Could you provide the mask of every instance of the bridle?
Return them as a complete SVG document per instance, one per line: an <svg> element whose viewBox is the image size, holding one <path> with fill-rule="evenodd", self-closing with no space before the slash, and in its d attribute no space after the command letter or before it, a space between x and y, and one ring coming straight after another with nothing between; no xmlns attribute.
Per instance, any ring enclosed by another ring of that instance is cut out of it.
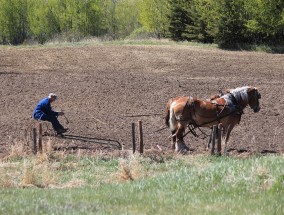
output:
<svg viewBox="0 0 284 215"><path fill-rule="evenodd" d="M259 99L261 99L261 95L255 87L254 98L256 99L256 103L254 106L250 106L252 107L250 108L254 110L254 112L258 112L260 110L259 103Z"/></svg>

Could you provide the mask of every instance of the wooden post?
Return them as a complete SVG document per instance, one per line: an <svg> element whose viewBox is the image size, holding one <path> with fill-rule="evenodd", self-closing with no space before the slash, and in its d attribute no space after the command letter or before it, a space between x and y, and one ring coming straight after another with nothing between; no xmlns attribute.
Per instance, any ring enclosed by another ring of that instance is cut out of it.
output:
<svg viewBox="0 0 284 215"><path fill-rule="evenodd" d="M214 155L215 154L214 149L215 151L215 146L216 132L216 125L213 125L212 132L211 136L212 135L211 150L211 155Z"/></svg>
<svg viewBox="0 0 284 215"><path fill-rule="evenodd" d="M39 122L39 138L38 142L39 148L39 152L42 153L42 124L43 123Z"/></svg>
<svg viewBox="0 0 284 215"><path fill-rule="evenodd" d="M142 126L142 122L140 119L138 122L139 137L140 152L142 155L144 151L143 134Z"/></svg>
<svg viewBox="0 0 284 215"><path fill-rule="evenodd" d="M36 154L37 152L37 138L36 135L37 137L36 132L36 128L33 128L33 153Z"/></svg>
<svg viewBox="0 0 284 215"><path fill-rule="evenodd" d="M221 122L218 126L218 135L217 150L217 155L220 156L221 154L221 148L222 134L222 126Z"/></svg>
<svg viewBox="0 0 284 215"><path fill-rule="evenodd" d="M133 153L134 154L136 150L135 135L135 123L132 123L132 139Z"/></svg>

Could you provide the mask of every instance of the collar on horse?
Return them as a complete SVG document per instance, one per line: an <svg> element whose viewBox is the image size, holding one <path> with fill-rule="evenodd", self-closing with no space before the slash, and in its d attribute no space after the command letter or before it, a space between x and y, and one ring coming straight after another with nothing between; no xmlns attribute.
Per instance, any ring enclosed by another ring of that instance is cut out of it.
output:
<svg viewBox="0 0 284 215"><path fill-rule="evenodd" d="M243 113L243 109L245 108L241 105L240 104L232 93L228 93L230 99L233 104L232 104L236 110L237 111L233 111L236 112L238 111L241 116Z"/></svg>

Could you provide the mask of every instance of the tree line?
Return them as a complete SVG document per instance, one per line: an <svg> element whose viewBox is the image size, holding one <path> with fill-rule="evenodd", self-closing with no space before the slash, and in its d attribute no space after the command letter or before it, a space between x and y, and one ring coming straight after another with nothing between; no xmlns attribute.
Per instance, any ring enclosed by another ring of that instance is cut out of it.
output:
<svg viewBox="0 0 284 215"><path fill-rule="evenodd" d="M141 38L145 37L170 38L176 41L193 41L207 43L216 43L222 46L231 46L238 43L259 44L267 43L270 44L279 44L283 45L284 39L284 0L239 0L0 0L0 44L11 44L15 45L23 43L27 39L37 40L40 44L56 37L69 37L75 40L93 36L98 37L104 37L108 39Z"/></svg>

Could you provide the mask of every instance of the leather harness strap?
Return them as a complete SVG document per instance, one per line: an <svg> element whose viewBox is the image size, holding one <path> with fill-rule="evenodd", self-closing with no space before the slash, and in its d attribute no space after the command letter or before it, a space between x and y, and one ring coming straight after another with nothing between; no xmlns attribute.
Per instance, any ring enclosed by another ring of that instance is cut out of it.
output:
<svg viewBox="0 0 284 215"><path fill-rule="evenodd" d="M182 112L181 119L178 121L187 121L190 119L183 119L183 117L185 109L190 109L188 110L194 109L194 102L192 97L190 96L187 101L184 107Z"/></svg>
<svg viewBox="0 0 284 215"><path fill-rule="evenodd" d="M243 111L243 106L239 104L239 103L235 97L232 93L229 93L231 99L234 105L235 106L237 111L239 111L239 112L241 116L244 112Z"/></svg>

